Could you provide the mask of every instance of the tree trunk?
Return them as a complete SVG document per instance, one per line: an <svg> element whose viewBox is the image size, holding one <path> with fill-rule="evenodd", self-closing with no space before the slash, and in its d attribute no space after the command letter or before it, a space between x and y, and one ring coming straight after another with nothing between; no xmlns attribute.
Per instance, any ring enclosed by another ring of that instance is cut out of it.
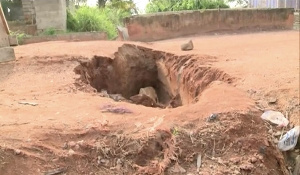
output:
<svg viewBox="0 0 300 175"><path fill-rule="evenodd" d="M97 4L99 8L104 8L107 0L98 0L98 3Z"/></svg>

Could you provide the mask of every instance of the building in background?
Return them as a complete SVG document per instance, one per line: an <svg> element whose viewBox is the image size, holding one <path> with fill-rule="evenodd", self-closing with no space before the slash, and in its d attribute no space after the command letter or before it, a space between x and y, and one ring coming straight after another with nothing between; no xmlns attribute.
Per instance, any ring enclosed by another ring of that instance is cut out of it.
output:
<svg viewBox="0 0 300 175"><path fill-rule="evenodd" d="M300 4L299 2L300 0L249 0L249 4L248 7L251 8L295 8L293 9L299 10L300 8Z"/></svg>
<svg viewBox="0 0 300 175"><path fill-rule="evenodd" d="M12 31L22 31L27 34L34 35L39 32L41 32L50 28L52 29L61 30L65 31L66 29L67 13L66 15L66 0L14 0L12 1L2 1L4 13L8 22L9 26Z"/></svg>

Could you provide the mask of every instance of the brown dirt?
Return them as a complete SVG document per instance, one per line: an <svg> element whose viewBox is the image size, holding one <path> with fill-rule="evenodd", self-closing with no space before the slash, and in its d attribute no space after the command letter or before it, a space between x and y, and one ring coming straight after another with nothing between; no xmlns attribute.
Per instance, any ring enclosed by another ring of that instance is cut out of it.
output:
<svg viewBox="0 0 300 175"><path fill-rule="evenodd" d="M185 42L187 38L149 43L129 43L137 45L136 49L144 55L138 58L145 57L156 60L156 71L159 72L164 65L163 76L167 69L171 76L170 87L166 88L170 93L170 98L177 97L175 91L178 87L177 79L181 66L186 62L186 68L181 72L180 93L183 106L171 109L151 108L124 102L116 102L109 98L102 97L83 81L80 85L74 83L79 77L73 71L79 62L89 64L88 59L97 54L99 59L105 57L112 66L115 58L122 57L129 57L137 52L116 52L123 42L106 41L90 42L49 42L15 47L17 61L0 65L0 153L0 174L39 174L55 170L72 174L121 174L146 173L153 174L163 172L173 174L182 167L187 173L196 174L196 158L201 153L202 161L199 174L289 174L282 154L277 150L270 132L275 133L281 130L264 122L260 118L261 113L258 109L274 108L284 113L288 112L290 121L294 124L299 124L299 32L285 31L252 34L193 37L194 50L187 52L180 51L180 43ZM134 89L140 88L114 78L116 85L121 89L128 90L128 86ZM112 86L114 93L121 93L108 78L104 84ZM217 119L210 122L206 120L211 113L219 114ZM20 104L19 101L36 102L37 106ZM267 104L270 97L278 99L275 104ZM120 48L128 47L124 51L132 49L134 45L126 45ZM158 73L153 86L158 89L157 81Z"/></svg>

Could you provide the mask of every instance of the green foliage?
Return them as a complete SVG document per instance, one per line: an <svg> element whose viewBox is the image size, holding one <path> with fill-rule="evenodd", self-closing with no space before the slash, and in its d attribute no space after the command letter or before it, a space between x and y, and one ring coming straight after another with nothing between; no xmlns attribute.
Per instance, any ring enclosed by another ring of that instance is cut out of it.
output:
<svg viewBox="0 0 300 175"><path fill-rule="evenodd" d="M172 128L171 133L172 131L172 135L177 136L179 135L179 129L177 127L173 127L175 128Z"/></svg>
<svg viewBox="0 0 300 175"><path fill-rule="evenodd" d="M97 6L100 8L104 8L106 4L107 0L97 0Z"/></svg>
<svg viewBox="0 0 300 175"><path fill-rule="evenodd" d="M146 8L146 12L149 13L172 11L192 10L205 9L227 8L229 8L229 7L225 2L224 0L223 0L152 0L147 4Z"/></svg>
<svg viewBox="0 0 300 175"><path fill-rule="evenodd" d="M76 28L78 24L77 25L77 21L73 14L68 10L67 11L67 29L70 31L76 31Z"/></svg>
<svg viewBox="0 0 300 175"><path fill-rule="evenodd" d="M47 35L52 36L57 34L57 32L55 28L47 28L47 29L43 31L42 35Z"/></svg>
<svg viewBox="0 0 300 175"><path fill-rule="evenodd" d="M134 12L134 13L138 14L138 11L136 5L133 1L134 0L111 0L106 3L106 7L110 8L110 9L114 8L112 9L118 9L124 12L130 13Z"/></svg>
<svg viewBox="0 0 300 175"><path fill-rule="evenodd" d="M25 38L27 38L31 36L29 35L28 35L21 31L14 31L16 32L10 31L10 35L13 36L15 36L17 39L19 44L22 44Z"/></svg>
<svg viewBox="0 0 300 175"><path fill-rule="evenodd" d="M132 14L128 11L125 11L121 9L113 8L112 8L107 7L103 9L105 13L115 26L118 26L123 25L122 20L126 17L132 16L130 15Z"/></svg>
<svg viewBox="0 0 300 175"><path fill-rule="evenodd" d="M121 9L110 8L108 7L104 8L88 7L84 6L77 9L74 14L67 12L67 27L69 31L76 32L84 32L99 31L106 32L109 38L111 39L117 36L117 31L116 29L117 25L121 25L121 22L123 18L131 15L130 13L125 11Z"/></svg>

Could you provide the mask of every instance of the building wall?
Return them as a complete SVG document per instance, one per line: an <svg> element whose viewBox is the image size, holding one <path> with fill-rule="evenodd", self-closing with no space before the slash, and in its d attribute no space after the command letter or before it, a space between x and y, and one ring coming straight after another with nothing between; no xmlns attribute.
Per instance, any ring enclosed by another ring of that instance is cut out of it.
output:
<svg viewBox="0 0 300 175"><path fill-rule="evenodd" d="M37 30L44 30L50 28L54 28L60 30L66 30L66 22L67 18L66 11L66 0L35 0L34 3L36 19Z"/></svg>
<svg viewBox="0 0 300 175"><path fill-rule="evenodd" d="M222 31L231 31L249 29L257 29L261 30L278 28L283 29L292 29L293 25L293 9L222 9L220 10L190 11L174 12L160 13L137 16L126 18L124 22L128 30L129 39L135 41L151 41L167 39L190 35L200 34L209 32Z"/></svg>
<svg viewBox="0 0 300 175"><path fill-rule="evenodd" d="M25 22L27 24L35 24L35 17L34 2L33 0L22 0L23 13Z"/></svg>
<svg viewBox="0 0 300 175"><path fill-rule="evenodd" d="M9 45L9 41L8 36L5 29L4 24L1 17L0 18L0 48L4 47L8 47Z"/></svg>

